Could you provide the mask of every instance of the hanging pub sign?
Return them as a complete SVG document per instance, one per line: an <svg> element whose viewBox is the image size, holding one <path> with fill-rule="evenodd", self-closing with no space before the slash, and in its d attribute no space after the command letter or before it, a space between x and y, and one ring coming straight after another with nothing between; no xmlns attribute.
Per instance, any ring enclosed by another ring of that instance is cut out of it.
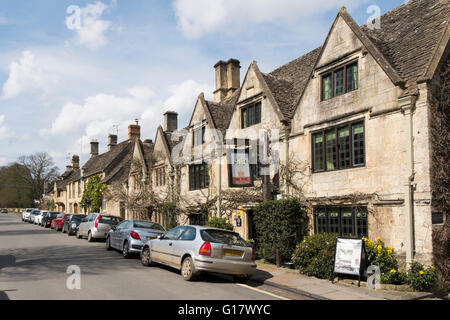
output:
<svg viewBox="0 0 450 320"><path fill-rule="evenodd" d="M235 187L244 187L253 185L253 180L248 148L243 148L239 149L229 148L227 151L228 164L229 168L229 172L230 186Z"/></svg>
<svg viewBox="0 0 450 320"><path fill-rule="evenodd" d="M365 244L363 239L337 238L336 245L334 266L332 278L333 283L335 274L342 274L358 276L358 286L360 286L360 282L366 263L365 258L366 260Z"/></svg>

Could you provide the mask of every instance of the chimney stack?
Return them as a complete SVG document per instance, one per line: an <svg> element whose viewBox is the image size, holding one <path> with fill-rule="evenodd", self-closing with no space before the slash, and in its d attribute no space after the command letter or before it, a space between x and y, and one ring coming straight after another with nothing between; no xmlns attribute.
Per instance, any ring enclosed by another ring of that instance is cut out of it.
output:
<svg viewBox="0 0 450 320"><path fill-rule="evenodd" d="M173 132L177 130L178 128L178 113L171 111L167 111L164 115L164 131L169 132Z"/></svg>
<svg viewBox="0 0 450 320"><path fill-rule="evenodd" d="M111 151L113 147L117 145L118 137L117 135L111 134L108 137L108 151Z"/></svg>
<svg viewBox="0 0 450 320"><path fill-rule="evenodd" d="M79 156L75 155L72 158L72 168L75 169L79 169Z"/></svg>
<svg viewBox="0 0 450 320"><path fill-rule="evenodd" d="M153 145L153 140L151 139L147 139L142 142L145 144Z"/></svg>
<svg viewBox="0 0 450 320"><path fill-rule="evenodd" d="M66 171L69 172L73 170L73 167L71 165L67 165L66 167Z"/></svg>
<svg viewBox="0 0 450 320"><path fill-rule="evenodd" d="M240 88L240 61L235 59L230 59L226 62L221 60L214 66L215 70L216 78L216 89L214 92L214 98L215 102L220 102L230 97L234 92Z"/></svg>
<svg viewBox="0 0 450 320"><path fill-rule="evenodd" d="M140 139L140 127L138 121L138 119L135 119L135 124L129 125L128 130L128 134L129 140L134 139Z"/></svg>
<svg viewBox="0 0 450 320"><path fill-rule="evenodd" d="M99 144L97 140L92 140L90 144L91 146L91 158L97 156L98 156L99 152Z"/></svg>

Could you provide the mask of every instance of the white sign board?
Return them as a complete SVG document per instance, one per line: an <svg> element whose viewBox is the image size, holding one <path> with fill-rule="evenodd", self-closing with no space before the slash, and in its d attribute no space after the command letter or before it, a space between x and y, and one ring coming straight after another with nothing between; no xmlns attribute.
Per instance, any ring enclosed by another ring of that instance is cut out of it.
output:
<svg viewBox="0 0 450 320"><path fill-rule="evenodd" d="M353 275L360 275L361 261L362 252L363 248L363 239L345 239L337 238L336 250L334 272L337 273Z"/></svg>

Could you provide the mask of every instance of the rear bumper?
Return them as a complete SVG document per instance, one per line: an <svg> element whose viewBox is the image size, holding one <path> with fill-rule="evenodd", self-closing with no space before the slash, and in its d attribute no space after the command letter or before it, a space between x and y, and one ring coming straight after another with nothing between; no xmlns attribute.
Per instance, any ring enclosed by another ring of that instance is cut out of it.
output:
<svg viewBox="0 0 450 320"><path fill-rule="evenodd" d="M140 253L145 243L142 241L134 239L130 239L132 240L129 240L129 251L133 253Z"/></svg>
<svg viewBox="0 0 450 320"><path fill-rule="evenodd" d="M233 275L243 275L250 276L256 272L257 264L253 263L238 261L227 260L217 259L209 259L201 257L197 257L194 259L194 263L196 270L203 271L219 273Z"/></svg>

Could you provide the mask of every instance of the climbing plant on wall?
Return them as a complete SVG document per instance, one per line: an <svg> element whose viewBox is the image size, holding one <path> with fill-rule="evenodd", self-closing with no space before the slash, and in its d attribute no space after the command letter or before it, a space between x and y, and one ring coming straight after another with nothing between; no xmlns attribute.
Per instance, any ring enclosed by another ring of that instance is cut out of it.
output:
<svg viewBox="0 0 450 320"><path fill-rule="evenodd" d="M107 188L106 184L101 183L101 178L100 174L97 174L88 178L87 184L84 190L82 197L81 203L80 203L83 208L88 209L92 212L99 212L101 208L102 204L102 199L103 191Z"/></svg>

